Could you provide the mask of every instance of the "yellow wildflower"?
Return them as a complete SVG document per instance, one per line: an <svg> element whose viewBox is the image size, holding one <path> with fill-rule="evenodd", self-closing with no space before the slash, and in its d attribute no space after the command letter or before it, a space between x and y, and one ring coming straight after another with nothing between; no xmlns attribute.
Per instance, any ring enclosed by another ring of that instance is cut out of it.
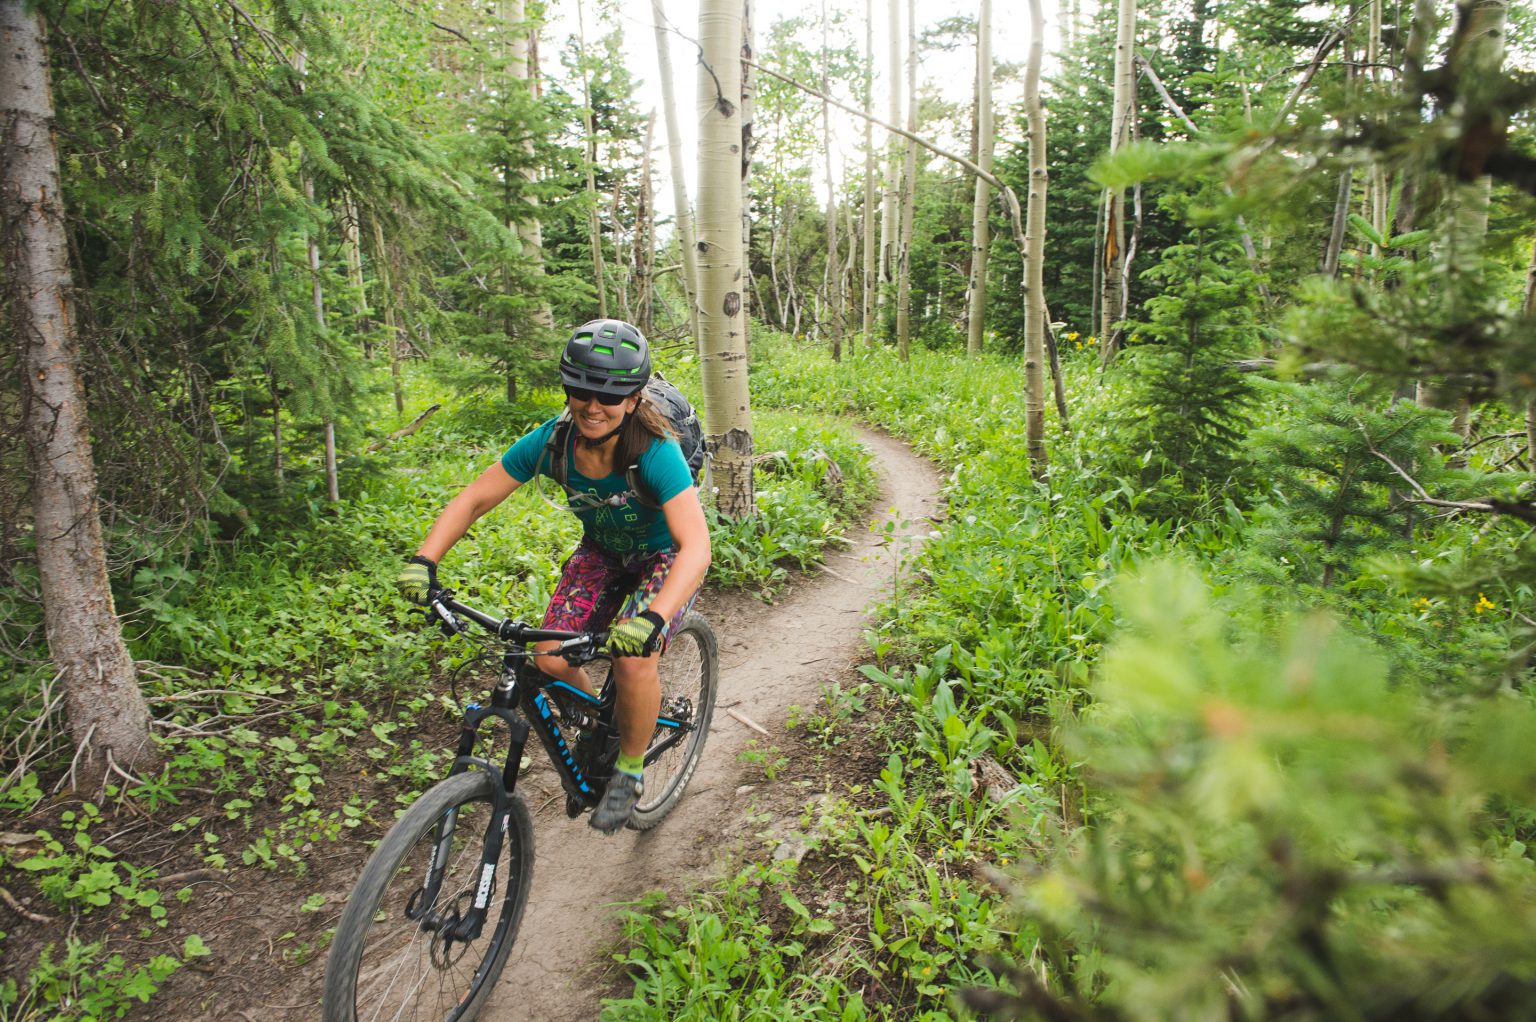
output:
<svg viewBox="0 0 1536 1022"><path fill-rule="evenodd" d="M1480 614L1486 611L1496 609L1496 605L1487 599L1487 597L1480 591L1477 603L1472 607L1475 613Z"/></svg>

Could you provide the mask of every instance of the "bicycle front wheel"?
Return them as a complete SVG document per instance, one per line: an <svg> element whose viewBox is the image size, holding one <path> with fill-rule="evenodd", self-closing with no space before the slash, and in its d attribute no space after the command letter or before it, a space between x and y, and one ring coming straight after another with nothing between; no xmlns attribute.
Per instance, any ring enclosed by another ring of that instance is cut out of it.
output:
<svg viewBox="0 0 1536 1022"><path fill-rule="evenodd" d="M325 972L323 1022L395 1019L431 1019L446 1022L467 1022L479 1012L508 958L531 887L534 860L532 824L524 802L514 793L484 927L477 939L461 941L450 936L453 925L469 911L481 880L484 846L494 816L491 779L476 769L442 780L418 799L385 835L365 867L337 925ZM442 868L434 896L424 892L435 860Z"/></svg>
<svg viewBox="0 0 1536 1022"><path fill-rule="evenodd" d="M644 793L627 824L629 828L642 831L653 828L676 806L701 757L717 697L718 677L718 642L706 619L690 611L672 636L659 662L661 689L661 717L690 725L692 729L659 755L648 754L644 777ZM676 735L676 729L659 724L652 741L652 747Z"/></svg>

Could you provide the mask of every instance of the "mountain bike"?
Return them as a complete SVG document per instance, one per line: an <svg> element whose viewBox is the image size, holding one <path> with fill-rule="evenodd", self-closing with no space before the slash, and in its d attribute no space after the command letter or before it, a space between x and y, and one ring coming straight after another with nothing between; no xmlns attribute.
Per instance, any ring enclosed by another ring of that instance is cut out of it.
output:
<svg viewBox="0 0 1536 1022"><path fill-rule="evenodd" d="M540 740L565 790L567 814L574 818L598 804L618 754L615 686L610 669L597 697L540 672L532 658L555 654L578 666L605 659L606 632L579 633L541 629L487 615L454 599L452 591L436 591L427 614L448 636L465 635L470 621L500 642L500 675L487 704L467 703L450 775L420 796L386 833L366 864L338 922L324 973L324 1022L416 1018L466 1022L480 1011L508 958L530 893L534 861L534 840L530 815L516 786L530 732ZM677 804L701 757L716 699L719 647L707 621L690 611L670 638L660 661L662 709L645 758L644 793L626 826L639 831L655 827ZM475 751L486 721L504 722L510 739L501 766ZM558 641L556 649L534 653L531 644Z"/></svg>

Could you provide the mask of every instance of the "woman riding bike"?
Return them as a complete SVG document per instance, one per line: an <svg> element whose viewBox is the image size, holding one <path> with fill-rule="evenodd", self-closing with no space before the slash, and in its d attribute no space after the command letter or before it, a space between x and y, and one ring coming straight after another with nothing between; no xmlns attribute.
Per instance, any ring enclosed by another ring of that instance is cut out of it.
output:
<svg viewBox="0 0 1536 1022"><path fill-rule="evenodd" d="M552 456L567 459L563 482L570 497L568 505L583 523L583 537L565 563L543 620L543 628L571 631L610 629L609 648L617 691L616 720L620 733L620 752L614 775L589 823L610 835L624 825L643 792L643 757L657 722L661 696L658 662L667 640L692 604L711 560L709 533L696 486L666 417L641 393L652 371L647 341L637 328L620 320L594 320L573 331L559 363L571 426L565 446ZM557 416L525 435L447 504L396 581L402 593L420 603L437 587L436 565L476 521L536 475L556 477L545 451L562 418ZM558 656L542 656L536 662L544 673L591 693L587 674ZM636 465L639 484L652 499L640 501L625 473Z"/></svg>

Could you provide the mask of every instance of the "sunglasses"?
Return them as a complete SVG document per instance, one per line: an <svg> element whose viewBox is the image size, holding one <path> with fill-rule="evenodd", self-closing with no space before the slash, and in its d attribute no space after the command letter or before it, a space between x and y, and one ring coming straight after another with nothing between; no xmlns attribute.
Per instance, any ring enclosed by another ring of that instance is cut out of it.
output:
<svg viewBox="0 0 1536 1022"><path fill-rule="evenodd" d="M620 405L631 395L600 392L564 385L564 391L568 399L583 403L595 400L606 407L612 407Z"/></svg>

